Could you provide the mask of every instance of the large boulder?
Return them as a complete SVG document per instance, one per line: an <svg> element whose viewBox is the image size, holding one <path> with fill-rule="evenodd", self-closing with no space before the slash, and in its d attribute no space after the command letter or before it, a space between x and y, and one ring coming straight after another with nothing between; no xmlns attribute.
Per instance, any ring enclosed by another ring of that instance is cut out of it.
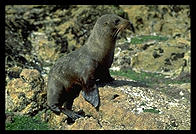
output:
<svg viewBox="0 0 196 134"><path fill-rule="evenodd" d="M20 74L20 78L16 78L11 80L7 83L6 90L6 95L5 97L6 103L5 105L6 111L16 112L20 112L22 114L34 115L38 113L38 111L43 110L41 109L46 108L46 89L44 85L44 81L42 77L38 71L34 69L23 69L21 73Z"/></svg>

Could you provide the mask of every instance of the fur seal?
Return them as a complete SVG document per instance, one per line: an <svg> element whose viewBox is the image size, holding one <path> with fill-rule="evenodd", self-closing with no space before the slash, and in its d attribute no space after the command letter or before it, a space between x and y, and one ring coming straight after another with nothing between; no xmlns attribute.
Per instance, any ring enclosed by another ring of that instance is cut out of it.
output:
<svg viewBox="0 0 196 134"><path fill-rule="evenodd" d="M97 110L99 109L100 101L98 89L96 82L98 79L103 82L108 82L114 79L110 76L109 69L113 61L115 45L116 39L119 32L127 28L133 31L135 31L131 22L118 16L114 14L107 14L100 17L97 21L85 45L78 49L58 59L56 63L52 67L49 73L48 80L47 103L51 110L58 114L62 112L74 120L82 116L71 110L73 103L74 99L79 96L80 91L82 91L82 94L86 101L93 105Z"/></svg>

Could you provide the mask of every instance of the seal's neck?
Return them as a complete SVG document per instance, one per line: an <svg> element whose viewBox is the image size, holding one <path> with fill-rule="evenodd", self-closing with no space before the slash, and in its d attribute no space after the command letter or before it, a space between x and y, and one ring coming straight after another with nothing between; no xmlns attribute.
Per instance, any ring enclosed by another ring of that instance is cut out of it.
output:
<svg viewBox="0 0 196 134"><path fill-rule="evenodd" d="M113 51L115 47L116 40L113 40L112 38L105 36L103 35L105 34L95 32L93 32L97 30L93 30L93 31L88 39L87 43L84 45L89 52L92 57L96 57L95 59L100 61L106 57L104 56L107 56L110 51Z"/></svg>

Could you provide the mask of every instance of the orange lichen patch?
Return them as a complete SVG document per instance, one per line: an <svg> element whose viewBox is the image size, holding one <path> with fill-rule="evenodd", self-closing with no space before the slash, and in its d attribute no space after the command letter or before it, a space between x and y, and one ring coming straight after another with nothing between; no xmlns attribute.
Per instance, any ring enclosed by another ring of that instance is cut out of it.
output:
<svg viewBox="0 0 196 134"><path fill-rule="evenodd" d="M23 69L21 75L20 73L20 78L13 79L8 82L6 88L6 108L8 111L12 111L13 110L21 112L21 111L26 114L30 114L35 111L42 105L45 103L46 96L46 92L43 87L43 82L40 74L37 70L33 69ZM36 106L34 105L35 103L36 105ZM42 92L43 90L43 94Z"/></svg>
<svg viewBox="0 0 196 134"><path fill-rule="evenodd" d="M18 106L20 102L20 99L18 98L18 94L10 94L10 98L11 96L12 101L14 104L14 105Z"/></svg>
<svg viewBox="0 0 196 134"><path fill-rule="evenodd" d="M38 70L32 69L23 69L20 75L20 77L24 79L26 83L27 82L32 82L34 80L39 78L40 76L40 72L39 74Z"/></svg>
<svg viewBox="0 0 196 134"><path fill-rule="evenodd" d="M57 115L53 113L50 115L50 119L48 123L52 126L56 128L60 128L61 126L65 126L67 122L66 123L67 116L65 114L61 113L60 115Z"/></svg>
<svg viewBox="0 0 196 134"><path fill-rule="evenodd" d="M10 81L7 85L7 87L6 87L8 92L10 92L15 93L28 91L30 87L30 85L22 80L23 79L18 78L16 79L14 79Z"/></svg>
<svg viewBox="0 0 196 134"><path fill-rule="evenodd" d="M32 99L32 97L36 94L32 91L29 91L25 93L25 94L28 99Z"/></svg>
<svg viewBox="0 0 196 134"><path fill-rule="evenodd" d="M32 103L31 103L25 107L26 108L21 111L24 115L25 114L28 113L30 108L32 107Z"/></svg>

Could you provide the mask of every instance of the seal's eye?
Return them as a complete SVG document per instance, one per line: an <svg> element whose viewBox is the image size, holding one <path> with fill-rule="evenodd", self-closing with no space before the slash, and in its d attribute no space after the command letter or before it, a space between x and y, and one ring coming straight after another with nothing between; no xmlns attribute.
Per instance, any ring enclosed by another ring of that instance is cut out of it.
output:
<svg viewBox="0 0 196 134"><path fill-rule="evenodd" d="M114 23L116 24L114 25L118 25L120 21L120 19L116 19Z"/></svg>
<svg viewBox="0 0 196 134"><path fill-rule="evenodd" d="M108 25L109 23L108 22L104 22L104 26Z"/></svg>

